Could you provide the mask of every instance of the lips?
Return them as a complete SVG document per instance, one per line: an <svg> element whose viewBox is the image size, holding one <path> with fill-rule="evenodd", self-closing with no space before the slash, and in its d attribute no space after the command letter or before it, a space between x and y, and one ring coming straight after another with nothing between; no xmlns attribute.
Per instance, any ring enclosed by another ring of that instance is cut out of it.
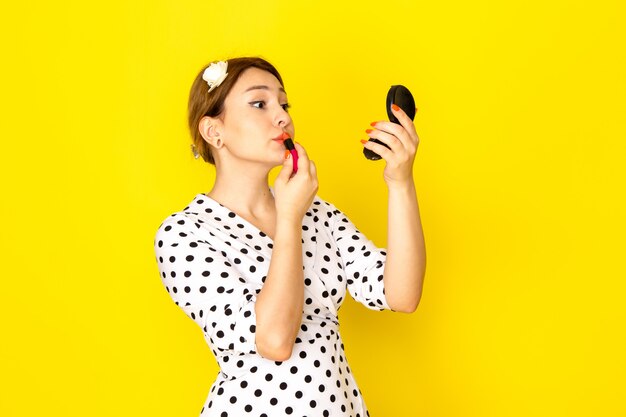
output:
<svg viewBox="0 0 626 417"><path fill-rule="evenodd" d="M282 142L285 140L290 138L291 136L286 132L284 132L280 134L280 135L273 139L273 140Z"/></svg>

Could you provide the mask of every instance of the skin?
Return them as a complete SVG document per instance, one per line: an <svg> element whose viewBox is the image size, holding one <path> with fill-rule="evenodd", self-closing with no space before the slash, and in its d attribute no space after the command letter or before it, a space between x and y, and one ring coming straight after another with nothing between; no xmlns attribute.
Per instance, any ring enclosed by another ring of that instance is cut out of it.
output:
<svg viewBox="0 0 626 417"><path fill-rule="evenodd" d="M301 231L302 220L319 189L316 168L301 145L295 142L299 157L297 173L291 177L293 169L291 156L285 159L285 149L282 143L271 140L286 131L294 138L295 132L292 120L285 108L287 96L278 79L268 72L255 68L250 68L243 72L227 96L223 112L218 118L204 117L197 126L203 137L212 147L216 168L216 178L213 188L207 195L235 212L272 238L274 246L268 274L255 304L257 353L266 358L277 361L287 360L290 356L301 324L304 294ZM381 121L370 134L391 146L391 150L371 142L364 145L378 153L388 162L383 175L389 190L389 211L387 260L384 272L387 301L394 311L412 312L416 309L420 299L425 265L424 243L412 174L412 167L419 140L412 122L401 110L394 112L403 126ZM268 179L270 170L279 165L283 165L274 183L274 196L269 192Z"/></svg>
<svg viewBox="0 0 626 417"><path fill-rule="evenodd" d="M375 122L373 129L367 134L372 138L377 138L392 148L390 149L371 141L364 142L363 146L379 154L386 162L383 176L388 189L388 219L387 256L383 276L387 301L391 308L396 311L410 313L416 310L421 298L426 266L426 256L423 232L412 171L419 140L412 120L400 108L396 109L391 110L402 125L386 121Z"/></svg>

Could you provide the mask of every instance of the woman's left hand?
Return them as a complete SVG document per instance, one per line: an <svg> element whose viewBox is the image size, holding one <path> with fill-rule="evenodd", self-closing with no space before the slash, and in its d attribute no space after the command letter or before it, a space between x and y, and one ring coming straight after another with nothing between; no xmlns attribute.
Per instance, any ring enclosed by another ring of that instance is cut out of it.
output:
<svg viewBox="0 0 626 417"><path fill-rule="evenodd" d="M413 181L413 165L419 141L413 121L408 117L404 111L397 106L392 105L392 111L396 118L400 121L401 125L387 121L381 121L372 123L373 128L366 131L370 138L375 138L388 145L391 149L372 141L362 141L364 146L380 155L386 162L386 166L384 170L384 178L388 186L399 185Z"/></svg>

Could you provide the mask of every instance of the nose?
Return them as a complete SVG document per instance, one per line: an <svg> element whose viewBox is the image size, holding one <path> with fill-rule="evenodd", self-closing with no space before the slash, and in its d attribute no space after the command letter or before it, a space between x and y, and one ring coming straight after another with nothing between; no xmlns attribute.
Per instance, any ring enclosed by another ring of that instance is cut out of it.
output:
<svg viewBox="0 0 626 417"><path fill-rule="evenodd" d="M282 128L287 127L291 122L291 118L288 112L282 108L282 105L277 112L276 116L275 117L275 125Z"/></svg>

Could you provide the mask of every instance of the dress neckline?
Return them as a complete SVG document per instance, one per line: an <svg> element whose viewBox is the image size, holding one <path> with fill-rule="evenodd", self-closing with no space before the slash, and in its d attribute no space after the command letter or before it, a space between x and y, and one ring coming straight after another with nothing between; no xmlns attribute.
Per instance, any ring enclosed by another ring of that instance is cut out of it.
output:
<svg viewBox="0 0 626 417"><path fill-rule="evenodd" d="M268 239L273 245L273 239L266 233L231 209L209 196L205 193L200 193L196 195L196 200L205 199L210 201L228 211L229 213L233 213L236 218L255 231L262 237ZM272 187L268 187L273 196L275 195Z"/></svg>

